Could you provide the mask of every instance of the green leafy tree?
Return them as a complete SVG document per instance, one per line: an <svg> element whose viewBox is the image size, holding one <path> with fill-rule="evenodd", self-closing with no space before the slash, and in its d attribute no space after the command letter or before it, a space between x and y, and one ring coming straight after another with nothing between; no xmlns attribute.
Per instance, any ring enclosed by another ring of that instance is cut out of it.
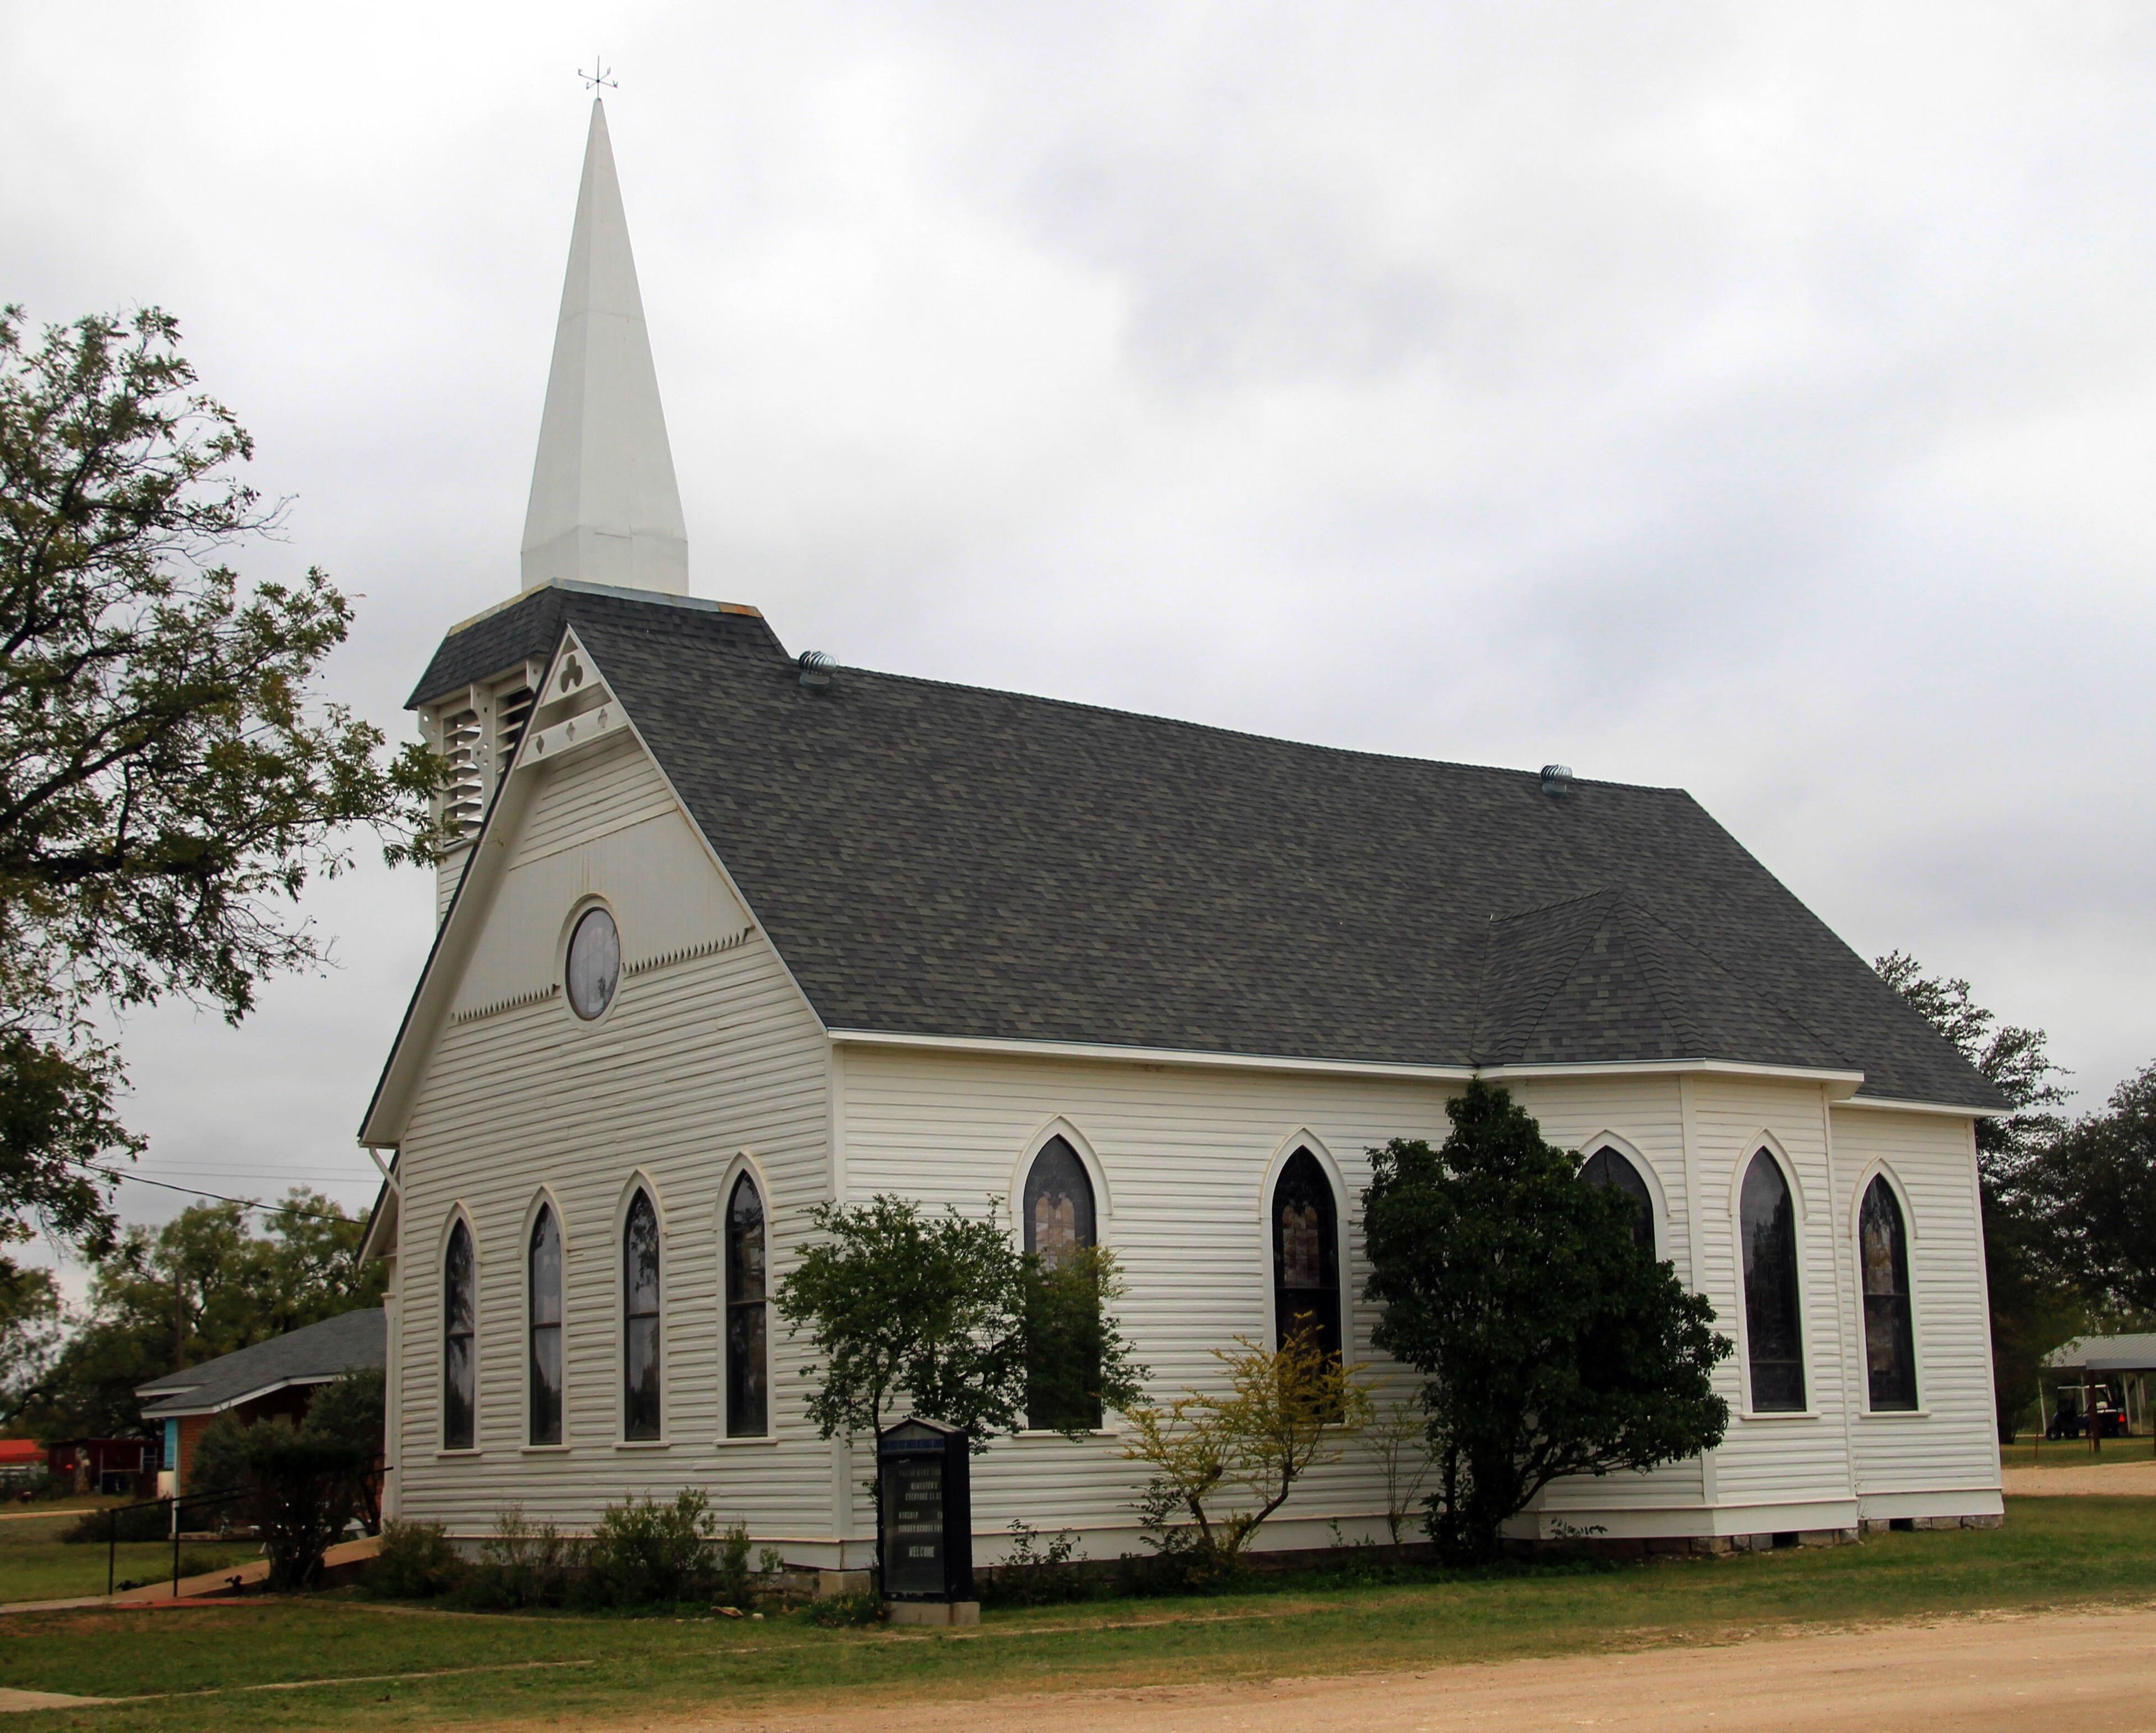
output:
<svg viewBox="0 0 2156 1733"><path fill-rule="evenodd" d="M50 1270L18 1266L0 1258L0 1417L9 1417L19 1410L48 1372L60 1346L64 1307L57 1282Z"/></svg>
<svg viewBox="0 0 2156 1733"><path fill-rule="evenodd" d="M107 1192L87 1165L140 1148L115 1110L124 1079L118 1050L95 1033L99 1014L184 994L240 1019L264 977L324 961L324 940L290 911L309 880L344 869L349 828L374 828L392 861L430 855L436 840L428 813L442 763L416 746L391 756L380 731L317 696L321 662L346 636L351 606L319 570L295 582L243 583L228 560L278 531L281 515L231 473L252 455L251 441L228 410L198 390L172 317L158 310L80 319L25 345L20 309L0 309L0 1233L20 1238L33 1224L96 1252L115 1231Z"/></svg>
<svg viewBox="0 0 2156 1733"><path fill-rule="evenodd" d="M2049 1177L2052 1240L2101 1305L2129 1324L2143 1324L2156 1309L2156 1063L2118 1085L2103 1111L2083 1115L2062 1133L2051 1151Z"/></svg>
<svg viewBox="0 0 2156 1733"><path fill-rule="evenodd" d="M2008 1115L1977 1120L1976 1140L1994 1361L1995 1422L1999 1441L2010 1443L2036 1395L2042 1358L2085 1326L2085 1311L2074 1280L2065 1275L2052 1225L2056 1212L2048 1155L2067 1125L2060 1109L2068 1093L2057 1079L2066 1074L2049 1059L2044 1031L1999 1023L1994 1013L1976 1003L1966 979L1927 977L1918 960L1897 950L1876 961L1877 972L1998 1089L2014 1110Z"/></svg>
<svg viewBox="0 0 2156 1733"><path fill-rule="evenodd" d="M933 1217L907 1199L882 1194L860 1206L819 1205L811 1218L819 1238L777 1288L776 1306L793 1332L806 1331L819 1357L804 1373L817 1387L807 1406L823 1437L880 1433L904 1410L966 1429L977 1452L996 1433L1017 1431L1024 1423L1030 1372L1041 1369L1029 1340L1028 1317L1053 1326L1061 1347L1078 1346L1077 1364L1058 1373L1057 1428L1076 1433L1092 1424L1091 1401L1118 1406L1132 1398L1142 1377L1103 1303L1116 1290L1113 1262L1102 1254L1046 1279L1039 1262L1017 1251L993 1203L986 1217L968 1218L952 1207ZM1070 1315L1091 1296L1097 1321L1086 1328Z"/></svg>
<svg viewBox="0 0 2156 1733"><path fill-rule="evenodd" d="M1026 1351L1026 1422L1033 1428L1071 1433L1101 1425L1105 1411L1133 1401L1146 1373L1131 1363L1111 1307L1127 1291L1111 1251L1101 1247L1073 1245L1050 1259L1030 1255L1022 1260L1023 1315Z"/></svg>
<svg viewBox="0 0 2156 1733"><path fill-rule="evenodd" d="M1437 1489L1430 1500L1430 1533L1448 1561L1474 1564L1496 1554L1503 1524L1559 1476L1645 1469L1694 1455L1718 1443L1727 1426L1727 1404L1712 1390L1712 1372L1732 1346L1712 1330L1712 1309L1634 1242L1632 1204L1619 1192L1580 1182L1578 1155L1552 1146L1507 1091L1476 1079L1447 1107L1454 1131L1441 1149L1399 1139L1373 1152L1373 1181L1364 1194L1364 1234L1373 1270L1365 1292L1383 1309L1373 1341L1419 1372Z"/></svg>
<svg viewBox="0 0 2156 1733"><path fill-rule="evenodd" d="M40 1377L18 1393L17 1411L23 1420L48 1433L107 1433L132 1432L141 1423L133 1390L150 1379L382 1300L387 1268L357 1257L364 1225L318 1194L295 1188L257 1233L253 1213L231 1203L192 1205L161 1228L132 1228L94 1263L89 1317Z"/></svg>

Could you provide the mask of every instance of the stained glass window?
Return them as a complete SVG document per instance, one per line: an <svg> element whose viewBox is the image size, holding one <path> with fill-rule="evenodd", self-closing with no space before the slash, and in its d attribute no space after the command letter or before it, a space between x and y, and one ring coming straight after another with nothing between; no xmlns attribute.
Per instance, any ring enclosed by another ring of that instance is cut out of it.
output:
<svg viewBox="0 0 2156 1733"><path fill-rule="evenodd" d="M1757 1412L1801 1412L1806 1401L1798 1274L1798 1250L1793 1197L1781 1169L1771 1154L1763 1149L1754 1155L1743 1181L1740 1199L1747 1342L1753 1409Z"/></svg>
<svg viewBox="0 0 2156 1733"><path fill-rule="evenodd" d="M1860 1213L1859 1242L1870 1407L1874 1411L1912 1411L1918 1406L1906 1232L1900 1202L1883 1177L1877 1177L1866 1190Z"/></svg>
<svg viewBox="0 0 2156 1733"><path fill-rule="evenodd" d="M534 1224L528 1248L529 1332L529 1392L528 1443L536 1445L559 1444L562 1438L562 1273L561 1235L553 1209L543 1205Z"/></svg>
<svg viewBox="0 0 2156 1733"><path fill-rule="evenodd" d="M445 1255L444 1281L444 1411L443 1447L449 1449L473 1448L475 1437L475 1274L472 1240L466 1223L460 1219L453 1227Z"/></svg>
<svg viewBox="0 0 2156 1733"><path fill-rule="evenodd" d="M1028 1172L1021 1202L1024 1249L1040 1262L1029 1289L1027 1424L1037 1429L1067 1430L1099 1426L1100 1305L1092 1269L1076 1262L1074 1254L1096 1243L1095 1197L1085 1166L1068 1141L1056 1136L1042 1146Z"/></svg>
<svg viewBox="0 0 2156 1733"><path fill-rule="evenodd" d="M1079 1157L1067 1140L1056 1136L1037 1154L1028 1177L1024 1195L1025 1249L1052 1266L1072 1248L1095 1244L1094 1197L1090 1180Z"/></svg>
<svg viewBox="0 0 2156 1733"><path fill-rule="evenodd" d="M1337 1203L1327 1177L1313 1153L1300 1148L1286 1164L1275 1187L1272 1205L1276 1344L1283 1344L1298 1326L1313 1331L1322 1348L1337 1357L1342 1351L1341 1288L1338 1264Z"/></svg>
<svg viewBox="0 0 2156 1733"><path fill-rule="evenodd" d="M624 1437L630 1440L654 1439L662 1436L661 1423L660 1234L654 1208L647 1193L639 1189L632 1200L624 1229Z"/></svg>
<svg viewBox="0 0 2156 1733"><path fill-rule="evenodd" d="M752 1177L744 1172L732 1188L726 1213L726 1422L728 1436L761 1436L768 1433L767 1272L764 1211L759 1192Z"/></svg>
<svg viewBox="0 0 2156 1733"><path fill-rule="evenodd" d="M1619 1189L1631 1200L1635 1210L1633 1235L1635 1243L1652 1255L1656 1249L1654 1213L1650 1193L1645 1182L1633 1163L1619 1151L1605 1146L1596 1150L1583 1164L1579 1177L1588 1184Z"/></svg>

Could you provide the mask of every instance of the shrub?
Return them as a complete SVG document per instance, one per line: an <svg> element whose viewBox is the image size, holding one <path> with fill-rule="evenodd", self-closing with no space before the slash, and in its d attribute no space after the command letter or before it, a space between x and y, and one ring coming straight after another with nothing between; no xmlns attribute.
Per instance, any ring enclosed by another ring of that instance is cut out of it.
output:
<svg viewBox="0 0 2156 1733"><path fill-rule="evenodd" d="M1009 1554L983 1582L982 1599L987 1603L1010 1606L1032 1606L1081 1598L1087 1588L1075 1564L1076 1538L1070 1530L1060 1531L1043 1546L1039 1532L1015 1517L1009 1525L1014 1539Z"/></svg>
<svg viewBox="0 0 2156 1733"><path fill-rule="evenodd" d="M562 1605L567 1598L572 1578L581 1562L582 1547L562 1536L552 1523L530 1523L524 1519L521 1505L510 1505L498 1515L494 1533L479 1544L480 1562L470 1578L466 1597L476 1605L514 1608Z"/></svg>
<svg viewBox="0 0 2156 1733"><path fill-rule="evenodd" d="M886 1615L880 1596L870 1591L859 1593L834 1597L810 1602L802 1609L800 1616L808 1623L828 1628L861 1627L880 1623Z"/></svg>
<svg viewBox="0 0 2156 1733"><path fill-rule="evenodd" d="M302 1430L308 1435L345 1443L365 1459L367 1467L356 1487L360 1512L368 1534L377 1533L380 1528L379 1482L372 1469L382 1454L385 1433L385 1373L381 1367L362 1367L349 1372L321 1389L310 1405Z"/></svg>
<svg viewBox="0 0 2156 1733"><path fill-rule="evenodd" d="M710 1600L717 1588L716 1521L701 1490L683 1488L669 1505L644 1496L608 1507L589 1546L587 1569L578 1585L578 1598L589 1604L624 1606Z"/></svg>
<svg viewBox="0 0 2156 1733"><path fill-rule="evenodd" d="M716 1602L744 1608L753 1598L757 1587L757 1574L750 1564L752 1542L745 1525L737 1521L722 1532L717 1541L713 1589Z"/></svg>
<svg viewBox="0 0 2156 1733"><path fill-rule="evenodd" d="M352 1442L310 1434L280 1417L260 1421L245 1431L249 1492L249 1511L262 1536L270 1564L268 1585L272 1592L292 1592L314 1587L319 1581L323 1554L344 1530L358 1502L361 1479L372 1468L372 1455Z"/></svg>
<svg viewBox="0 0 2156 1733"><path fill-rule="evenodd" d="M186 1464L182 1497L244 1490L249 1486L250 1471L248 1460L247 1426L234 1413L228 1413L218 1417L198 1438ZM221 1517L237 1518L242 1508L237 1505L202 1505L191 1507L182 1503L182 1520L196 1527L214 1526Z"/></svg>
<svg viewBox="0 0 2156 1733"><path fill-rule="evenodd" d="M438 1523L391 1521L383 1525L381 1551L365 1571L362 1587L369 1595L389 1599L429 1599L450 1592L465 1579L468 1568L449 1541L444 1527Z"/></svg>
<svg viewBox="0 0 2156 1733"><path fill-rule="evenodd" d="M171 1532L170 1507L167 1503L117 1510L94 1509L84 1510L60 1536L63 1541L72 1544L105 1545L116 1520L118 1526L117 1539L122 1542L146 1542L167 1539Z"/></svg>
<svg viewBox="0 0 2156 1733"><path fill-rule="evenodd" d="M1134 1407L1126 1412L1133 1430L1125 1458L1146 1464L1154 1473L1140 1505L1142 1536L1159 1557L1166 1574L1199 1578L1231 1573L1261 1525L1289 1499L1297 1481L1312 1468L1341 1460L1344 1438L1368 1423L1372 1405L1358 1368L1347 1367L1306 1329L1297 1329L1276 1352L1240 1337L1235 1350L1214 1351L1229 1377L1226 1395L1188 1392L1163 1407Z"/></svg>

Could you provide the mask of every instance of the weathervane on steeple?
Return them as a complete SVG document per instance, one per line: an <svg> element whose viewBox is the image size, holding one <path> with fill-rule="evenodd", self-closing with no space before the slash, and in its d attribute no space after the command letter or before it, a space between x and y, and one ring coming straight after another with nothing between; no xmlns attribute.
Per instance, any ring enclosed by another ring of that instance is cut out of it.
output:
<svg viewBox="0 0 2156 1733"><path fill-rule="evenodd" d="M600 87L618 89L618 82L607 75L610 69L604 67L600 56L594 53L594 71L588 73L578 69L578 75L595 95Z"/></svg>

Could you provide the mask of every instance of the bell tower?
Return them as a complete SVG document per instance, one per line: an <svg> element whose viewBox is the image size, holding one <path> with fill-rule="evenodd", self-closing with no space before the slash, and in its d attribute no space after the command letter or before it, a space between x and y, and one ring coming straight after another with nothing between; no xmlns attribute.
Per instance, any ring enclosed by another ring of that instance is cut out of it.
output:
<svg viewBox="0 0 2156 1733"><path fill-rule="evenodd" d="M446 910L490 802L530 719L558 624L506 634L498 654L488 654L489 623L540 592L562 584L680 597L688 594L686 541L680 496L603 101L593 101L521 550L521 595L451 629L435 665L455 651L456 683L445 693L434 679L418 707L421 736L451 767L439 811L458 838L438 864L438 917Z"/></svg>

